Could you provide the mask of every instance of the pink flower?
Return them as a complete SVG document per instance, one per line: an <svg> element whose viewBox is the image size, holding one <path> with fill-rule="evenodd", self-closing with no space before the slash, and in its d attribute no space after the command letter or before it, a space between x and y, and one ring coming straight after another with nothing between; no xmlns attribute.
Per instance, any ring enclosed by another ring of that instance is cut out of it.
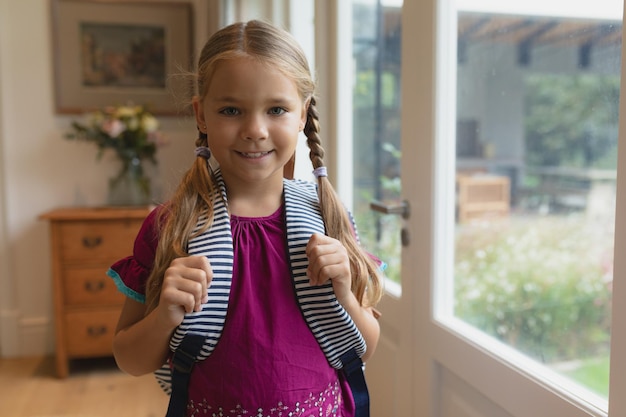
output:
<svg viewBox="0 0 626 417"><path fill-rule="evenodd" d="M102 122L102 130L108 135L113 138L118 137L121 133L125 131L125 125L120 120L114 119L108 119Z"/></svg>

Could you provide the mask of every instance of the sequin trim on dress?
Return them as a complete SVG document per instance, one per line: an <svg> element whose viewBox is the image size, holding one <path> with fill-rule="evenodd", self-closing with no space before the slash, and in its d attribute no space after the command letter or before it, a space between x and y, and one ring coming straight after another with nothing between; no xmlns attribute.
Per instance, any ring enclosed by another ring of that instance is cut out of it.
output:
<svg viewBox="0 0 626 417"><path fill-rule="evenodd" d="M204 399L199 402L189 401L187 407L189 416L194 417L307 417L341 417L339 412L342 401L342 394L340 382L338 380L333 383L329 383L328 388L316 395L311 392L306 400L297 402L291 405L286 404L280 401L274 406L266 409L261 408L251 409L245 408L239 404L233 408L218 406L212 406Z"/></svg>

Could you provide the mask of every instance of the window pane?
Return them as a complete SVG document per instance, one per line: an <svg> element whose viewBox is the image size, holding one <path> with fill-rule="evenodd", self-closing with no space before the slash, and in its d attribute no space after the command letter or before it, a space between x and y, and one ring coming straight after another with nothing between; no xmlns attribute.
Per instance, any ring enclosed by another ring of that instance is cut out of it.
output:
<svg viewBox="0 0 626 417"><path fill-rule="evenodd" d="M619 90L620 86L621 15L612 20L460 11L458 15L458 65L457 72L455 300L454 315L603 396L608 396L610 313L612 275ZM575 9L577 2L556 2Z"/></svg>
<svg viewBox="0 0 626 417"><path fill-rule="evenodd" d="M354 211L361 237L365 245L388 264L386 275L390 280L400 283L400 239L401 217L376 213L369 208L372 201L379 201L396 205L400 199L400 44L401 0L354 0L352 4L353 22L353 56L355 71L353 95L354 169Z"/></svg>

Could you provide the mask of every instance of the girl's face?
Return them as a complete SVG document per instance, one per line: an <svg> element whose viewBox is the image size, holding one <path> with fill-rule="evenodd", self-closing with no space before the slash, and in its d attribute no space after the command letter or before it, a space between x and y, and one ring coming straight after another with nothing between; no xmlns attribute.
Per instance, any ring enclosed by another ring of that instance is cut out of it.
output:
<svg viewBox="0 0 626 417"><path fill-rule="evenodd" d="M283 168L295 152L299 132L303 127L306 120L306 106L299 94L294 82L277 70L249 58L238 58L218 63L207 90L206 96L193 102L198 124L201 131L206 131L209 148L220 166L223 176L229 187L259 185L268 182L282 188Z"/></svg>

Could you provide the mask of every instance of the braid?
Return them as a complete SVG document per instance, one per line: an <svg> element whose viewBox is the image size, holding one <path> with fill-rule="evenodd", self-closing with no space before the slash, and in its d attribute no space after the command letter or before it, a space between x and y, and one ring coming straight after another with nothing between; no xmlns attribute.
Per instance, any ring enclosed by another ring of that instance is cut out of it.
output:
<svg viewBox="0 0 626 417"><path fill-rule="evenodd" d="M304 133L307 138L307 144L310 150L309 156L311 160L314 169L324 166L323 158L325 153L321 144L321 140L318 133L319 131L319 112L317 111L315 98L311 96L307 112L307 117L304 129Z"/></svg>
<svg viewBox="0 0 626 417"><path fill-rule="evenodd" d="M322 175L318 179L318 190L320 205L320 210L328 236L332 237L340 241L346 248L349 254L352 279L351 289L361 305L374 305L380 300L382 293L382 282L378 268L371 256L364 251L357 239L353 224L346 210L327 177ZM319 114L317 110L315 97L311 97L307 112L307 118L304 129L310 151L309 156L314 169L324 166L324 152L319 134Z"/></svg>

